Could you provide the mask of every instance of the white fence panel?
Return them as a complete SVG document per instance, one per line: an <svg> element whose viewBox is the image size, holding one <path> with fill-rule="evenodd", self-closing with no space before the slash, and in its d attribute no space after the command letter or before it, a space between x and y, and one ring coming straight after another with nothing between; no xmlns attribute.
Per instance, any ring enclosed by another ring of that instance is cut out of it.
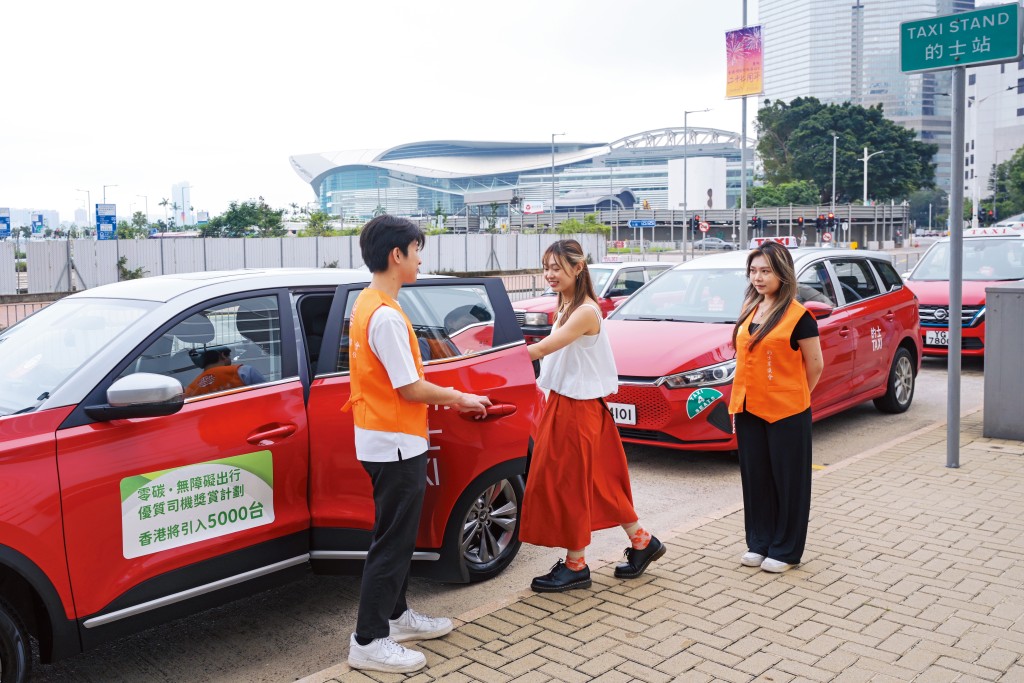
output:
<svg viewBox="0 0 1024 683"><path fill-rule="evenodd" d="M350 236L318 237L318 261L317 266L322 267L333 264L338 268L346 269L353 268L359 268L363 263L357 237Z"/></svg>
<svg viewBox="0 0 1024 683"><path fill-rule="evenodd" d="M100 279L95 246L98 241L91 239L75 239L71 241L75 274L76 278L75 284L79 290L89 289L105 283Z"/></svg>
<svg viewBox="0 0 1024 683"><path fill-rule="evenodd" d="M256 239L244 239L245 249L245 268L267 268L282 267L282 238L258 238Z"/></svg>
<svg viewBox="0 0 1024 683"><path fill-rule="evenodd" d="M516 234L517 242L517 256L519 264L519 269L538 269L541 265L541 257L542 253L541 244L541 235L537 234Z"/></svg>
<svg viewBox="0 0 1024 683"><path fill-rule="evenodd" d="M468 243L466 251L468 255L468 261L463 272L471 272L476 273L486 270L486 266L490 253L490 248L492 235L484 234L474 234L468 236Z"/></svg>
<svg viewBox="0 0 1024 683"><path fill-rule="evenodd" d="M160 239L164 250L164 273L181 273L202 272L206 270L205 264L206 258L203 240L195 239L179 238L175 239Z"/></svg>
<svg viewBox="0 0 1024 683"><path fill-rule="evenodd" d="M25 243L26 249L28 275L27 289L30 294L70 291L69 269L70 261L69 254L70 246L65 239L61 241L45 241L41 242L29 241Z"/></svg>
<svg viewBox="0 0 1024 683"><path fill-rule="evenodd" d="M245 243L249 239L225 238L209 238L203 240L206 254L207 271L214 271L231 270L243 268L245 264Z"/></svg>
<svg viewBox="0 0 1024 683"><path fill-rule="evenodd" d="M322 264L317 263L318 252L317 246L317 238L307 237L282 240L283 254L283 267L318 267Z"/></svg>
<svg viewBox="0 0 1024 683"><path fill-rule="evenodd" d="M15 294L17 291L18 275L15 269L15 243L10 241L0 242L0 295Z"/></svg>
<svg viewBox="0 0 1024 683"><path fill-rule="evenodd" d="M163 271L161 260L161 240L118 240L116 244L119 251L120 257L126 258L125 269L132 270L142 267L144 276L148 277L162 275Z"/></svg>

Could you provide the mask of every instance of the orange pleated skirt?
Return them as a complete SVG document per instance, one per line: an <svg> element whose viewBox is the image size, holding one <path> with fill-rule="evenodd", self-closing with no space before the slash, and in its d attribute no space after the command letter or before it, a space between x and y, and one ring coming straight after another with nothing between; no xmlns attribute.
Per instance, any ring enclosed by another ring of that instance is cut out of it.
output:
<svg viewBox="0 0 1024 683"><path fill-rule="evenodd" d="M633 505L626 456L611 414L601 399L576 400L551 391L539 426L528 474L520 525L520 540L535 545L581 550L590 544L591 532L637 521Z"/></svg>

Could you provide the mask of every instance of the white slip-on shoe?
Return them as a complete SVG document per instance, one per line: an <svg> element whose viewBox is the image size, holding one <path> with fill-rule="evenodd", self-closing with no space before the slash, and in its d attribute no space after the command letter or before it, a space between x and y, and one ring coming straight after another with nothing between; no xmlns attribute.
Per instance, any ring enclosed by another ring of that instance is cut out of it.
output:
<svg viewBox="0 0 1024 683"><path fill-rule="evenodd" d="M752 567L760 567L765 559L765 556L751 551L748 551L740 557L740 562L743 566Z"/></svg>
<svg viewBox="0 0 1024 683"><path fill-rule="evenodd" d="M444 617L431 617L418 613L411 609L407 609L399 618L389 620L390 630L390 638L396 642L404 642L412 640L421 640L437 638L445 635L452 631L453 627L452 621Z"/></svg>
<svg viewBox="0 0 1024 683"><path fill-rule="evenodd" d="M783 573L796 565L789 564L770 558L765 558L761 565L760 564L762 570L773 573Z"/></svg>
<svg viewBox="0 0 1024 683"><path fill-rule="evenodd" d="M355 633L350 636L350 647L348 657L348 663L353 669L397 673L407 673L421 670L426 664L426 656L418 651L407 649L390 638L381 638L375 639L365 646L359 645L355 638Z"/></svg>

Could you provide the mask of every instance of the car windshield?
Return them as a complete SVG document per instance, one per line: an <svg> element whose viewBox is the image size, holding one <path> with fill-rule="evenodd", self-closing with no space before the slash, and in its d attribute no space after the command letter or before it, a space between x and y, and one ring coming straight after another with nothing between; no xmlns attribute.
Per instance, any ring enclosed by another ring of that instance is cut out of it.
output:
<svg viewBox="0 0 1024 683"><path fill-rule="evenodd" d="M615 311L610 317L626 320L664 320L694 322L729 323L734 322L740 311L745 291L748 284L744 269L682 269L668 271L635 294Z"/></svg>
<svg viewBox="0 0 1024 683"><path fill-rule="evenodd" d="M0 370L0 416L29 412L102 348L113 341L156 304L150 302L100 299L66 299L54 303L0 334L0 357L4 358Z"/></svg>
<svg viewBox="0 0 1024 683"><path fill-rule="evenodd" d="M589 270L595 291L599 296L613 272L613 268L589 266ZM553 295L555 294L549 286L544 292L544 295Z"/></svg>
<svg viewBox="0 0 1024 683"><path fill-rule="evenodd" d="M1015 237L1006 239L994 238L968 239L963 240L963 280L970 281L1024 280L1024 239ZM938 242L923 257L909 279L921 281L944 281L950 278L950 242Z"/></svg>

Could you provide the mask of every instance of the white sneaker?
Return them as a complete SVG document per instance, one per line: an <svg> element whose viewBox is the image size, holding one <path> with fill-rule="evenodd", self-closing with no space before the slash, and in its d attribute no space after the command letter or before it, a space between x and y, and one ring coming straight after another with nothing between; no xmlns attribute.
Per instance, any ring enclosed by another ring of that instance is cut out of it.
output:
<svg viewBox="0 0 1024 683"><path fill-rule="evenodd" d="M426 657L420 652L408 649L400 645L390 638L379 638L364 646L358 643L353 633L350 638L350 648L348 656L348 663L353 669L400 673L407 673L417 671L426 665Z"/></svg>
<svg viewBox="0 0 1024 683"><path fill-rule="evenodd" d="M431 617L420 614L411 609L407 609L398 619L389 620L390 630L390 638L396 642L404 642L412 640L421 640L437 638L445 635L452 631L454 625L450 619L443 617Z"/></svg>
<svg viewBox="0 0 1024 683"><path fill-rule="evenodd" d="M757 567L761 566L766 557L762 555L748 550L740 559L740 563L744 566L751 567Z"/></svg>
<svg viewBox="0 0 1024 683"><path fill-rule="evenodd" d="M765 558L761 565L760 564L762 570L773 573L783 573L796 565L789 564L770 558Z"/></svg>

